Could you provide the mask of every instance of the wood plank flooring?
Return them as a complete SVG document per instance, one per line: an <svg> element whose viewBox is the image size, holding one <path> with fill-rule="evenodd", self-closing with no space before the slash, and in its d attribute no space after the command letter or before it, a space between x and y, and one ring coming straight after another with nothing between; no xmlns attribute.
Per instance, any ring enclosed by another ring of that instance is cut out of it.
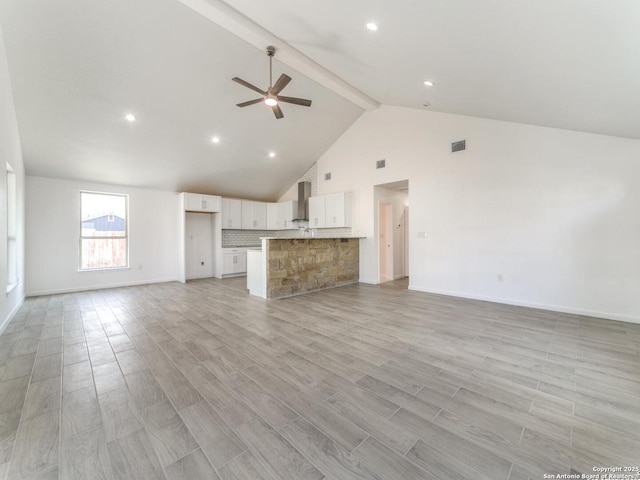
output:
<svg viewBox="0 0 640 480"><path fill-rule="evenodd" d="M244 278L162 284L29 298L0 338L0 480L56 479L313 480L457 480L502 480L543 479L545 474L593 473L593 467L637 466L640 459L640 325L407 291L406 280L378 286L354 285L271 302L246 295Z"/></svg>

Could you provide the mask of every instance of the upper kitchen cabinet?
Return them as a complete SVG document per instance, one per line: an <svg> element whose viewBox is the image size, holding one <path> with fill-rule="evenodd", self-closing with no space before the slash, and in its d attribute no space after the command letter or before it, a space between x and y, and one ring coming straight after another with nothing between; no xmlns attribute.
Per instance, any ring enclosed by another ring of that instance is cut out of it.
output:
<svg viewBox="0 0 640 480"><path fill-rule="evenodd" d="M315 197L310 197L308 201L309 201L309 227L314 228L322 228L326 227L326 203L325 196L319 196Z"/></svg>
<svg viewBox="0 0 640 480"><path fill-rule="evenodd" d="M242 212L242 229L249 229L266 230L267 226L267 218L266 203L253 201L241 200L242 204L241 208Z"/></svg>
<svg viewBox="0 0 640 480"><path fill-rule="evenodd" d="M279 203L266 203L266 218L267 230L279 230Z"/></svg>
<svg viewBox="0 0 640 480"><path fill-rule="evenodd" d="M220 212L221 208L222 199L218 196L189 193L184 193L184 203L186 211L211 213Z"/></svg>
<svg viewBox="0 0 640 480"><path fill-rule="evenodd" d="M312 228L330 228L351 227L352 223L352 196L350 192L341 192L323 196L313 197L309 198L309 226Z"/></svg>
<svg viewBox="0 0 640 480"><path fill-rule="evenodd" d="M352 227L352 196L350 192L341 192L339 193L330 194L325 196L325 224L327 228Z"/></svg>
<svg viewBox="0 0 640 480"><path fill-rule="evenodd" d="M296 217L298 205L298 201L288 201L284 202L277 203L278 209L278 220L277 229L283 230L288 229L293 229L297 228L293 221Z"/></svg>
<svg viewBox="0 0 640 480"><path fill-rule="evenodd" d="M222 229L242 229L242 200L236 199L222 198L221 202L222 216Z"/></svg>

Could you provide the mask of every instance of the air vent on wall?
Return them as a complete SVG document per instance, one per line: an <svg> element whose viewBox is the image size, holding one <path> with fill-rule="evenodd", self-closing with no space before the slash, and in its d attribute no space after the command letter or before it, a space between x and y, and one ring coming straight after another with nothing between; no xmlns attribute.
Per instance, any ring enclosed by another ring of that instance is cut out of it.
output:
<svg viewBox="0 0 640 480"><path fill-rule="evenodd" d="M386 160L382 159L384 160L380 160L376 161L376 169L378 169L385 168L386 164Z"/></svg>
<svg viewBox="0 0 640 480"><path fill-rule="evenodd" d="M331 173L329 172L330 173L325 173L324 178L325 181L330 180L331 180Z"/></svg>
<svg viewBox="0 0 640 480"><path fill-rule="evenodd" d="M451 149L452 153L455 152L462 151L466 149L466 140L462 140L462 141L453 142L451 145Z"/></svg>

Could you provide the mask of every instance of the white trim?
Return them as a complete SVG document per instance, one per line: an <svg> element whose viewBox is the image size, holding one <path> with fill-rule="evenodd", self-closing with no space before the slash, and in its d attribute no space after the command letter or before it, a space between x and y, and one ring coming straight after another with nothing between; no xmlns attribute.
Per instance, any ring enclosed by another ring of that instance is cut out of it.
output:
<svg viewBox="0 0 640 480"><path fill-rule="evenodd" d="M59 289L36 291L26 293L26 297L33 297L47 295L52 295L66 293L71 293L106 289L113 288L118 288L150 284L173 282L177 282L179 279L175 278L152 279L132 282L127 282L111 284L107 284L90 286L74 287Z"/></svg>
<svg viewBox="0 0 640 480"><path fill-rule="evenodd" d="M4 320L0 326L0 335L3 333L8 324L9 324L23 304L26 296L22 296L15 306L9 314Z"/></svg>
<svg viewBox="0 0 640 480"><path fill-rule="evenodd" d="M503 304L526 307L558 312L619 321L640 324L640 317L635 317L628 315L620 314L609 312L596 311L572 307L565 306L544 304L519 300L501 298L443 290L425 288L409 285L408 289L414 291L464 298Z"/></svg>
<svg viewBox="0 0 640 480"><path fill-rule="evenodd" d="M6 290L6 295L9 295L19 284L19 282L17 280L16 282L8 284L7 283Z"/></svg>
<svg viewBox="0 0 640 480"><path fill-rule="evenodd" d="M130 270L132 266L126 265L128 266L106 267L96 268L82 269L78 269L77 272L80 273L102 272L108 271L119 270Z"/></svg>
<svg viewBox="0 0 640 480"><path fill-rule="evenodd" d="M360 277L359 282L361 283L373 285L377 285L381 283L378 278L372 278L370 279Z"/></svg>

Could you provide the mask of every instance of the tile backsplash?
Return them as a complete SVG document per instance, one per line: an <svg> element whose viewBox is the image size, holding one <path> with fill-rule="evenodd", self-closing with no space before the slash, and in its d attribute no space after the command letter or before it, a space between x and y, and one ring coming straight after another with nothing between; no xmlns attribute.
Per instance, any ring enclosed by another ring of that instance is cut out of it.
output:
<svg viewBox="0 0 640 480"><path fill-rule="evenodd" d="M233 247L244 247L257 246L261 245L260 237L300 238L304 236L304 229L286 230L232 230L222 229L222 248ZM344 228L331 228L313 229L315 239L336 236L348 236L352 235L352 229L348 227Z"/></svg>

